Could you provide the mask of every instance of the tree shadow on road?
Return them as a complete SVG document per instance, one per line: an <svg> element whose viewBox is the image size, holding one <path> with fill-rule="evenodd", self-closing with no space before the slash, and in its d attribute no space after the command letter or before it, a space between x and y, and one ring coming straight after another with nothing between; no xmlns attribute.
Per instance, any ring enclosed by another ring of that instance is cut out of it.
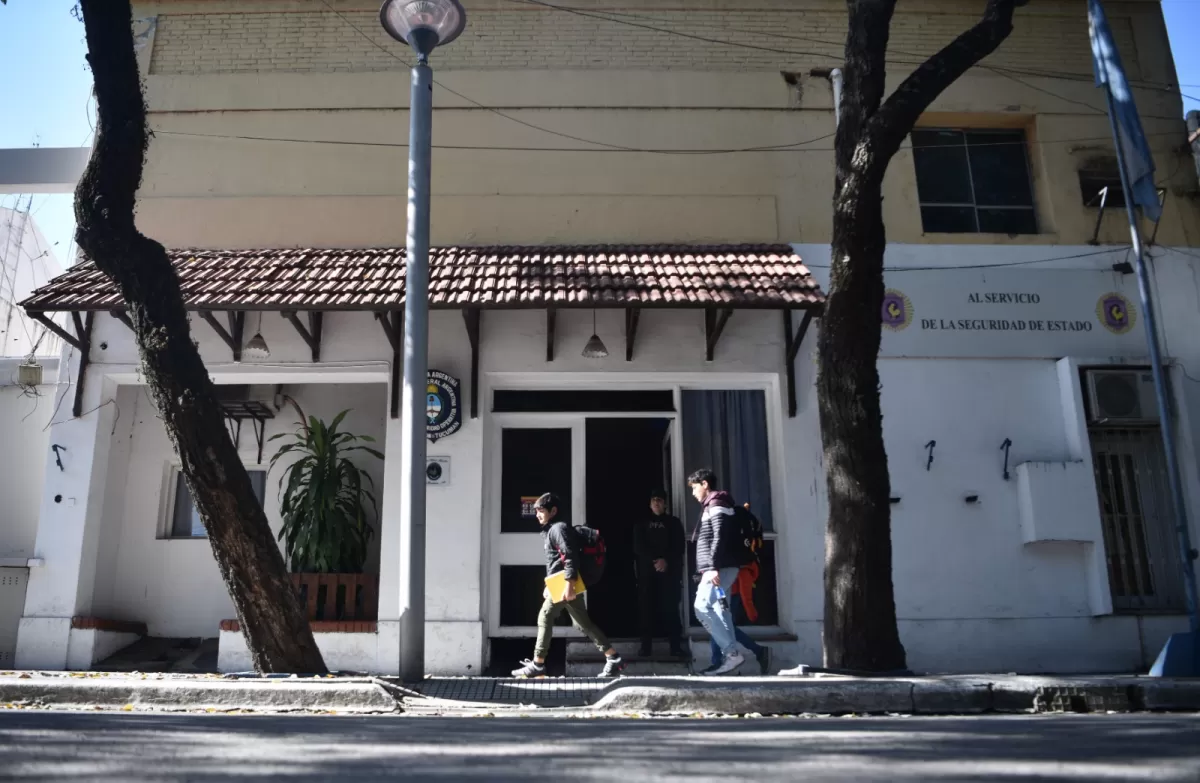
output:
<svg viewBox="0 0 1200 783"><path fill-rule="evenodd" d="M1200 778L1200 717L1167 715L950 718L625 719L349 717L105 714L14 711L0 713L0 774L27 780L197 781L236 778L246 780L370 780L402 776L438 780L486 781L687 779L894 780L961 780L1082 781L1145 778L1194 781Z"/></svg>

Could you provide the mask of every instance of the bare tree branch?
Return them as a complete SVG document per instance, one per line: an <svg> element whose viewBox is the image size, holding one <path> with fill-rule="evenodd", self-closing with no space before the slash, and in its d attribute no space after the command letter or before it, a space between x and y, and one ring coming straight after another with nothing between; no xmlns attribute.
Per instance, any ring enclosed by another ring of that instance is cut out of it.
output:
<svg viewBox="0 0 1200 783"><path fill-rule="evenodd" d="M867 132L879 155L885 159L893 155L920 117L937 98L969 69L996 50L1011 33L1014 8L1027 4L1027 0L988 0L983 16L979 22L917 68L897 89L867 123Z"/></svg>

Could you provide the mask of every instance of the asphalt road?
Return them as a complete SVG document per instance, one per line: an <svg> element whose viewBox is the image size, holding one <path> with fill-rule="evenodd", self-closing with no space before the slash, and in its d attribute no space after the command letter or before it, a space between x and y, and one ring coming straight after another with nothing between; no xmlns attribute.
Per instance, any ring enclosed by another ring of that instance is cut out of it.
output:
<svg viewBox="0 0 1200 783"><path fill-rule="evenodd" d="M84 781L317 780L356 781L414 777L427 780L502 781L555 780L568 781L701 780L906 781L996 780L1026 781L1200 780L1200 715L1032 716L953 718L619 719L251 716L68 713L16 710L0 712L0 779Z"/></svg>

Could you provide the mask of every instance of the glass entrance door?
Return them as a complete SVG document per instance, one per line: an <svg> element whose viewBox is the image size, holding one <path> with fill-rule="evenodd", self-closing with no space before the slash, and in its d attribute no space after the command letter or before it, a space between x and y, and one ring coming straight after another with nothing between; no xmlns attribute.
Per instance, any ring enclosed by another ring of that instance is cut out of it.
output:
<svg viewBox="0 0 1200 783"><path fill-rule="evenodd" d="M491 530L489 634L493 636L530 636L535 634L545 575L545 555L533 504L541 494L551 491L561 499L560 516L574 523L584 524L583 447L583 417L510 415L496 416L498 425L490 456L492 466L487 519ZM572 630L564 613L565 632Z"/></svg>

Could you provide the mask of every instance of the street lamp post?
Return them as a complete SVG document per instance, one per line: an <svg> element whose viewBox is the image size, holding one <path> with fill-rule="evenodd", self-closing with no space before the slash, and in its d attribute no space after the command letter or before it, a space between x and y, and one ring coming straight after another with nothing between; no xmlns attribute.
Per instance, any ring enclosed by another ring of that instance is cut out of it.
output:
<svg viewBox="0 0 1200 783"><path fill-rule="evenodd" d="M406 482L400 497L400 646L399 675L407 682L424 678L426 498L425 458L426 454L426 381L428 369L428 273L432 105L432 72L427 60L435 47L452 42L465 28L466 14L458 0L385 0L380 10L380 22L390 36L412 47L418 59L411 72L405 315L404 336L401 470Z"/></svg>

